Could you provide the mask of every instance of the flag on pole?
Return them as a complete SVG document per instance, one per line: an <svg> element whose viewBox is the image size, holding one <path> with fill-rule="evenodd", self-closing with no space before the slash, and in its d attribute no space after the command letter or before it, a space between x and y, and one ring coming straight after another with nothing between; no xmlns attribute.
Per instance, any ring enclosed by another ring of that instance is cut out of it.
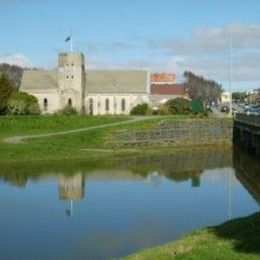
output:
<svg viewBox="0 0 260 260"><path fill-rule="evenodd" d="M73 52L73 33L72 30L70 34L65 40L66 44L68 42L70 42L70 51Z"/></svg>
<svg viewBox="0 0 260 260"><path fill-rule="evenodd" d="M65 41L66 42L70 41L71 40L71 36L70 36L66 38Z"/></svg>

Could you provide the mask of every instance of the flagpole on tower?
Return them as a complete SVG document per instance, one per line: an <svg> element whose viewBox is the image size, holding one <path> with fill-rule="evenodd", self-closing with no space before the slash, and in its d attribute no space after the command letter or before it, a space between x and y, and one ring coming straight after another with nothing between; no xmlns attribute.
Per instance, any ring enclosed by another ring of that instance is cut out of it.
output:
<svg viewBox="0 0 260 260"><path fill-rule="evenodd" d="M66 43L70 41L70 52L73 52L73 32L72 29L70 34L65 40Z"/></svg>
<svg viewBox="0 0 260 260"><path fill-rule="evenodd" d="M70 40L70 44L71 52L73 52L73 32L71 29L71 36L70 34L71 39Z"/></svg>

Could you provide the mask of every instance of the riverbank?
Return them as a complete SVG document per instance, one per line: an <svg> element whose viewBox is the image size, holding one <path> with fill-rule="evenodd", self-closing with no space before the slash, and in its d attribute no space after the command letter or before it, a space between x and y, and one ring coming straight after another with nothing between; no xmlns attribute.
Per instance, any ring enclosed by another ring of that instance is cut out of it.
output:
<svg viewBox="0 0 260 260"><path fill-rule="evenodd" d="M68 117L48 116L42 116L38 117L4 117L0 118L0 162L17 161L57 160L88 159L141 154L148 153L157 153L170 147L180 148L184 143L174 142L163 142L151 144L136 148L132 144L121 148L114 144L122 142L120 133L133 133L145 131L153 131L158 128L162 121L169 125L174 124L178 121L179 123L189 125L195 125L199 122L202 124L213 125L213 129L217 130L212 132L215 136L216 142L210 142L202 144L209 145L229 146L231 143L231 137L222 139L219 136L221 129L220 124L224 124L227 128L231 129L231 121L228 119L191 119L186 116L157 116L143 117L117 116L101 116L97 117L83 116ZM194 136L189 133L191 139L198 140L198 135L202 133L197 125L198 130L194 132ZM185 132L179 132L178 141L182 135L185 139ZM185 145L191 146L195 144L191 142ZM200 146L197 142L195 146Z"/></svg>
<svg viewBox="0 0 260 260"><path fill-rule="evenodd" d="M194 232L175 242L161 246L141 251L127 257L125 259L202 259L260 259L260 213L257 213L250 216L229 221L218 226L205 228Z"/></svg>

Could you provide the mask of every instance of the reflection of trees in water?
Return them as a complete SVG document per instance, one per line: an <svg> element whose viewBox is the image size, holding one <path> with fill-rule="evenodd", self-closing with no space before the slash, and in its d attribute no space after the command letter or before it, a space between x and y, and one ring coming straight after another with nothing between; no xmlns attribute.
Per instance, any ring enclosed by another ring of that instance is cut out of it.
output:
<svg viewBox="0 0 260 260"><path fill-rule="evenodd" d="M259 159L260 158L255 155L248 154L248 152L242 150L237 147L234 147L233 152L233 163L235 171L236 176L243 185L258 203L260 204L260 163Z"/></svg>
<svg viewBox="0 0 260 260"><path fill-rule="evenodd" d="M26 184L28 180L28 175L26 174L21 174L13 172L10 174L5 174L1 176L0 175L0 179L3 179L4 182L8 182L12 184L13 185L20 187L25 187Z"/></svg>
<svg viewBox="0 0 260 260"><path fill-rule="evenodd" d="M149 171L154 170L167 177L175 181L184 181L193 177L200 176L204 169L209 169L229 167L232 166L232 151L227 149L227 150L218 150L210 148L201 148L203 149L178 150L173 153L167 155L157 156L144 156L132 157L125 159L121 159L121 167L128 167L132 169L135 174L140 174L146 176Z"/></svg>
<svg viewBox="0 0 260 260"><path fill-rule="evenodd" d="M57 174L60 176L72 176L80 172L83 179L89 174L93 175L98 170L115 170L119 171L123 169L134 175L138 175L146 178L150 172L158 172L159 175L164 175L168 178L175 181L184 181L193 177L192 183L196 186L196 182L200 182L196 178L201 175L202 171L205 169L209 169L227 167L232 165L232 152L229 150L224 150L208 148L202 148L200 149L191 149L175 150L169 154L164 155L144 156L134 156L125 158L123 157L117 159L100 161L100 159L96 161L68 161L46 162L32 162L30 163L24 162L13 164L7 164L1 165L0 178L17 186L25 186L28 179L37 181L40 177L53 176Z"/></svg>

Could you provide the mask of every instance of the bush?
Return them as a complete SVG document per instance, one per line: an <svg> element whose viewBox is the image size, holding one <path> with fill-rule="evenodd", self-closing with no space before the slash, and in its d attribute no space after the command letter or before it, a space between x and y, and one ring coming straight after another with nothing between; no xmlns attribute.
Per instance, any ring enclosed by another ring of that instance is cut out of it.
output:
<svg viewBox="0 0 260 260"><path fill-rule="evenodd" d="M66 116L77 115L79 114L77 110L71 106L66 106L62 109L59 110L54 114L59 115L64 115Z"/></svg>
<svg viewBox="0 0 260 260"><path fill-rule="evenodd" d="M169 105L165 104L164 104L159 107L159 111L158 114L163 115L167 115L171 114Z"/></svg>
<svg viewBox="0 0 260 260"><path fill-rule="evenodd" d="M131 109L130 114L133 115L144 115L148 114L149 110L148 104L146 103L142 103L144 104L139 104L133 108Z"/></svg>
<svg viewBox="0 0 260 260"><path fill-rule="evenodd" d="M191 111L191 102L188 100L184 98L177 98L175 99L174 99L167 101L166 105L167 105L171 114L189 114Z"/></svg>
<svg viewBox="0 0 260 260"><path fill-rule="evenodd" d="M40 109L39 107L37 98L24 92L17 92L17 91L12 93L10 98L7 103L8 113L12 115L39 115L40 113Z"/></svg>

